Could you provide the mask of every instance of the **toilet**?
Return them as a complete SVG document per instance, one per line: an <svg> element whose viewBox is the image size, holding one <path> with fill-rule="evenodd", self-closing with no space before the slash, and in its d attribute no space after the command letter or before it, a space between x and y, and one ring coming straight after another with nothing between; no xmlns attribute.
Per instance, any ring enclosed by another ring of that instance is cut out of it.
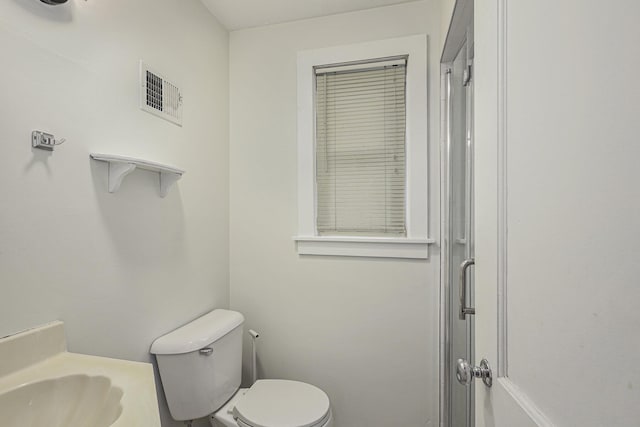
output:
<svg viewBox="0 0 640 427"><path fill-rule="evenodd" d="M189 421L208 416L213 427L332 427L333 421L329 398L322 390L312 385L297 381L270 379L258 380L249 388L241 388L242 339L244 318L240 313L231 310L217 309L155 340L150 351L156 357L163 387L171 415L176 421Z"/></svg>

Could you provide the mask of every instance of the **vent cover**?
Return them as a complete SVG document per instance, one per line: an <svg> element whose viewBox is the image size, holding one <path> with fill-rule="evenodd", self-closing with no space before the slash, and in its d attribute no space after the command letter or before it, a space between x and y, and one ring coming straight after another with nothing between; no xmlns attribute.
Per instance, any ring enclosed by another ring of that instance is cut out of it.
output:
<svg viewBox="0 0 640 427"><path fill-rule="evenodd" d="M182 127L182 111L183 99L180 89L161 75L148 67L142 60L140 63L140 108L143 110L158 116Z"/></svg>

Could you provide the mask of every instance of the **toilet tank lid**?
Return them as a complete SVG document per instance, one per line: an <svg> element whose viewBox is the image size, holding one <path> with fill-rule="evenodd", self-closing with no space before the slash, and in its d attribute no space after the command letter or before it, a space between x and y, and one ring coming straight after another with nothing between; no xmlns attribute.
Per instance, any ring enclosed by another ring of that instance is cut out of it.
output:
<svg viewBox="0 0 640 427"><path fill-rule="evenodd" d="M175 330L164 335L156 339L151 346L150 353L158 355L183 354L201 349L215 342L239 326L243 324L245 318L239 313L234 311L222 309L216 309Z"/></svg>

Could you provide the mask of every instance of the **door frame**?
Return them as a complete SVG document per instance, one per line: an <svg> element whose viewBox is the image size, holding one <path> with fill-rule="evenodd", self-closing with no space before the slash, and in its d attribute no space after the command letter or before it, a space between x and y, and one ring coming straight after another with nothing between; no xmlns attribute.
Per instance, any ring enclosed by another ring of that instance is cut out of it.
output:
<svg viewBox="0 0 640 427"><path fill-rule="evenodd" d="M450 282L449 274L450 266L449 251L451 243L449 239L449 208L451 196L450 187L448 180L449 174L450 143L452 136L452 107L450 103L450 69L456 56L466 41L468 34L467 30L472 21L474 4L474 0L457 0L455 4L442 53L440 63L441 87L440 106L441 113L440 134L440 168L441 172L440 187L440 237L441 247L440 270L440 280L439 353L439 427L449 427L450 421L449 417L451 408L450 395L450 372L452 368L450 359L451 333L449 321L450 317ZM473 417L474 405L470 401L470 412Z"/></svg>
<svg viewBox="0 0 640 427"><path fill-rule="evenodd" d="M441 64L441 117L443 117L441 124L440 159L440 169L441 173L440 184L440 203L441 209L440 216L441 220L440 229L441 254L440 261L440 291L439 304L440 308L439 347L439 356L440 360L439 367L439 427L449 427L450 401L450 348L451 344L449 319L450 315L450 287L449 266L450 262L449 249L450 245L449 236L450 219L449 221L450 186L448 185L450 144L451 136L451 106L449 102L450 96L450 83L451 73L447 64Z"/></svg>
<svg viewBox="0 0 640 427"><path fill-rule="evenodd" d="M450 408L450 335L449 318L450 290L448 253L450 244L448 235L450 190L447 183L450 139L451 135L451 107L449 103L447 70L465 39L468 23L472 15L475 36L474 111L473 131L476 144L473 161L478 172L478 162L483 166L484 192L475 198L476 244L476 308L479 313L490 313L481 320L484 326L479 334L476 320L476 360L468 362L473 364L485 357L494 363L494 386L489 390L478 380L475 386L475 418L477 427L489 426L494 415L486 410L508 414L519 421L520 426L554 427L554 425L532 401L508 378L507 329L507 79L507 0L456 0L441 59L441 164L441 240L442 244L440 294L440 405L440 427L448 427ZM484 243L478 246L480 237ZM479 283L479 275L484 283Z"/></svg>

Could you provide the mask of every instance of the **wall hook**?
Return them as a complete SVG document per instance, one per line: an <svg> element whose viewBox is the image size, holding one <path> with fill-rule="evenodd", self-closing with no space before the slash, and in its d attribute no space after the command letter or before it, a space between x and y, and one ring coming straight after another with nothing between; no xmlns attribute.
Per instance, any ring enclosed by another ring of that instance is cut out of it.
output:
<svg viewBox="0 0 640 427"><path fill-rule="evenodd" d="M67 141L64 137L58 140L51 134L45 132L39 131L33 131L31 140L33 148L37 148L46 150L53 151L55 146L64 144L63 143Z"/></svg>

